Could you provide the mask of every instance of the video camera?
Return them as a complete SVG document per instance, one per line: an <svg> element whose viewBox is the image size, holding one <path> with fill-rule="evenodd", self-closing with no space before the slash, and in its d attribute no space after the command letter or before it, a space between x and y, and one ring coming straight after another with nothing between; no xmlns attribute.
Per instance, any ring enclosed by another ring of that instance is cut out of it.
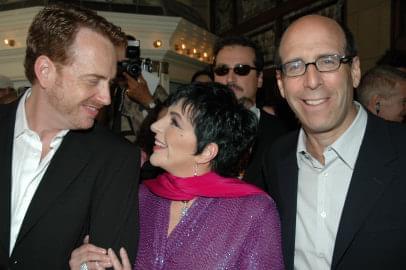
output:
<svg viewBox="0 0 406 270"><path fill-rule="evenodd" d="M117 63L117 73L120 77L125 72L135 79L139 77L142 71L142 70L146 70L152 73L152 63L151 59L147 58L145 59L140 57L140 40L128 40L127 43L126 55L126 59Z"/></svg>

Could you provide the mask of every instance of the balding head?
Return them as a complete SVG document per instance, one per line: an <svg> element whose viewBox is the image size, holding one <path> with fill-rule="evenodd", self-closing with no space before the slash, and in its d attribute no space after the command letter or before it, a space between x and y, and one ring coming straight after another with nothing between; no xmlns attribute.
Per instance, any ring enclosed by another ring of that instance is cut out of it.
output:
<svg viewBox="0 0 406 270"><path fill-rule="evenodd" d="M325 33L332 37L335 41L339 43L342 50L341 54L349 56L357 56L357 51L353 35L345 25L341 25L334 20L330 18L318 15L308 15L300 18L293 22L286 30L282 36L275 58L275 64L279 66L283 62L281 53L285 48L286 44L293 45L292 40L298 43L302 42L300 38L304 35L307 36L319 33ZM315 41L310 43L310 47L314 47L314 44L318 41L314 40Z"/></svg>

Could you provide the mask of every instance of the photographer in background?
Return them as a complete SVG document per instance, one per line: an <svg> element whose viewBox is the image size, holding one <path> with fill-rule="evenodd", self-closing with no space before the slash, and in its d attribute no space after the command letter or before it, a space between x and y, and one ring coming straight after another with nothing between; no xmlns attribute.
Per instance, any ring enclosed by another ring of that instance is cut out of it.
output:
<svg viewBox="0 0 406 270"><path fill-rule="evenodd" d="M117 47L118 61L117 67L118 69L114 85L112 87L112 105L110 109L107 121L109 126L114 132L122 135L131 142L135 142L142 122L148 114L149 111L155 107L158 102L163 102L166 98L168 94L162 86L158 85L153 95L148 87L147 83L142 74L142 69L151 69L150 60L141 58L139 40L136 40L133 36L127 35L128 47Z"/></svg>

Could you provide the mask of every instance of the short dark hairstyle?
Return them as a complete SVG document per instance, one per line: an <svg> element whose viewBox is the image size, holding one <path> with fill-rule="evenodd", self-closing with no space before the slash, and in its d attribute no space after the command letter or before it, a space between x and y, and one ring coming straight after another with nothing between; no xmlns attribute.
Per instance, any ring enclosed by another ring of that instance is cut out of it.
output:
<svg viewBox="0 0 406 270"><path fill-rule="evenodd" d="M213 52L215 57L213 65L214 64L216 63L216 58L220 50L228 46L237 46L235 45L252 48L254 50L255 54L254 64L257 69L258 73L262 71L264 67L264 57L262 52L258 45L254 42L248 38L244 36L228 36L230 37L225 37L217 40L214 46Z"/></svg>
<svg viewBox="0 0 406 270"><path fill-rule="evenodd" d="M345 40L345 48L344 48L346 56L350 56L354 57L358 55L357 45L356 44L355 39L352 33L348 27L344 24L337 21L336 21L342 30L344 34ZM281 39L279 39L278 42L277 50L275 51L274 58L274 63L276 68L280 68L281 63L282 65L280 54L280 45Z"/></svg>
<svg viewBox="0 0 406 270"><path fill-rule="evenodd" d="M193 126L197 141L197 148L195 154L200 154L209 143L216 143L218 146L218 153L211 163L212 170L218 174L227 177L234 177L239 175L246 166L251 147L255 138L257 130L257 118L254 113L245 108L237 99L234 94L227 86L217 83L195 83L179 87L177 91L169 96L166 103L170 106L178 103L182 104L182 111L188 115Z"/></svg>
<svg viewBox="0 0 406 270"><path fill-rule="evenodd" d="M214 80L213 74L209 68L207 68L205 69L196 71L193 75L191 80L191 84L192 83L196 81L197 77L204 75L208 76L213 82Z"/></svg>
<svg viewBox="0 0 406 270"><path fill-rule="evenodd" d="M121 46L126 44L126 38L120 27L116 26L94 12L94 11L72 5L60 4L46 6L36 15L29 29L26 44L27 46L24 66L27 79L32 83L36 80L34 68L35 61L41 55L47 55L51 60L60 64L65 64L69 62L70 58L70 54L69 50L75 39L78 32L81 28L88 28L104 36L112 42L114 46Z"/></svg>

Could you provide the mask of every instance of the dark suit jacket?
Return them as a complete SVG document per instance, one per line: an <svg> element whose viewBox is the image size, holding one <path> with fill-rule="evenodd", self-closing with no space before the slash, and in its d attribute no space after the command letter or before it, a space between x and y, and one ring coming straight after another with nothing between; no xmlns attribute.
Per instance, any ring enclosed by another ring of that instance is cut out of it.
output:
<svg viewBox="0 0 406 270"><path fill-rule="evenodd" d="M406 140L406 127L396 123L390 123L369 114L365 135L362 142L345 202L337 233L331 269L337 270L384 269L406 269ZM286 269L293 269L295 240L296 211L298 172L296 152L298 132L294 132L276 142L271 152L267 154L264 163L263 169L271 191L271 195L277 203L281 218L283 249ZM350 141L347 147L351 147Z"/></svg>
<svg viewBox="0 0 406 270"><path fill-rule="evenodd" d="M139 150L102 128L97 126L87 131L69 131L53 158L32 199L19 232L16 243L10 258L9 257L10 217L11 183L13 136L17 101L11 104L0 106L0 220L0 269L68 269L68 262L73 249L80 246L86 233L90 235L90 242L105 248L113 247L116 251L123 245L128 251L131 261L135 261L138 238L138 196Z"/></svg>
<svg viewBox="0 0 406 270"><path fill-rule="evenodd" d="M287 126L281 119L262 110L261 109L260 116L258 127L258 131L256 140L253 147L249 163L247 168L244 174L244 180L257 186L263 189L268 192L266 184L262 175L261 166L264 155L269 149L276 139L288 132Z"/></svg>

